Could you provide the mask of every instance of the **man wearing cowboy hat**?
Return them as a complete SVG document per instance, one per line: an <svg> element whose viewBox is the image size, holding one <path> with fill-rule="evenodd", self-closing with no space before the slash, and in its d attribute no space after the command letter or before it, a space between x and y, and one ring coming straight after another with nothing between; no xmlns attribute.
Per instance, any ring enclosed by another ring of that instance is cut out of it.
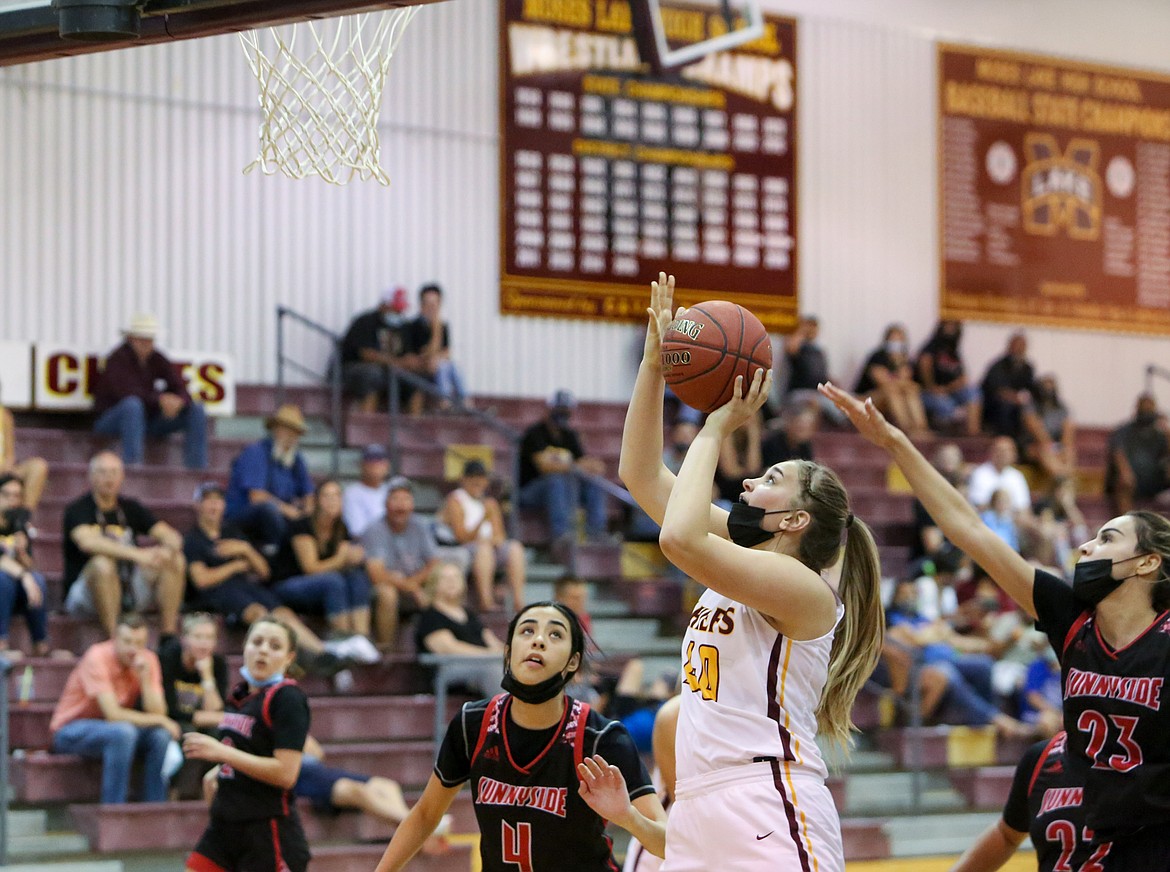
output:
<svg viewBox="0 0 1170 872"><path fill-rule="evenodd" d="M192 400L176 368L154 345L160 327L155 317L149 314L137 314L124 331L125 341L109 355L94 387L95 433L121 438L121 457L126 464L142 464L146 437L159 438L178 431L184 431L184 464L191 469L207 468L207 429L205 413L201 404Z"/></svg>
<svg viewBox="0 0 1170 872"><path fill-rule="evenodd" d="M295 404L284 404L266 420L269 436L245 448L233 461L227 492L227 519L257 543L265 556L271 558L276 552L288 529L288 522L304 516L307 498L313 493L313 485L304 456L298 451L299 441L307 428L301 410Z"/></svg>

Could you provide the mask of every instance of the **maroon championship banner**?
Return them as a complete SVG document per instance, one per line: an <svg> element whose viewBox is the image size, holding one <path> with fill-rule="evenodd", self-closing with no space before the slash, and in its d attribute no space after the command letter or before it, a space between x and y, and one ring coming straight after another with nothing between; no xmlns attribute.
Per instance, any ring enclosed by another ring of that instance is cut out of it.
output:
<svg viewBox="0 0 1170 872"><path fill-rule="evenodd" d="M941 310L942 317L1151 333L1170 333L1170 77L1036 56L953 45L938 46L939 109Z"/></svg>
<svg viewBox="0 0 1170 872"><path fill-rule="evenodd" d="M501 312L622 321L644 321L649 283L663 270L679 276L678 303L688 305L708 299L729 299L752 310L770 331L793 326L797 312L796 29L794 20L766 16L764 37L656 77L641 64L632 31L629 5L623 0L501 0L500 56L501 170ZM672 46L693 43L727 29L715 7L664 6L665 32Z"/></svg>

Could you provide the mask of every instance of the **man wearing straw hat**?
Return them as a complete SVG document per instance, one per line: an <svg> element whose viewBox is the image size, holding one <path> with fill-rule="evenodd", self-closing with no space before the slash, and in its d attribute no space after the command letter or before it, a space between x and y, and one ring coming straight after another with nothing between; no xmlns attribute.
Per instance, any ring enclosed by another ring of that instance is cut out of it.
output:
<svg viewBox="0 0 1170 872"><path fill-rule="evenodd" d="M274 555L287 532L289 522L304 516L307 498L313 493L313 485L304 456L298 449L299 442L307 428L300 408L293 404L286 404L279 407L266 421L268 436L246 447L233 461L226 497L227 505L227 519L242 530L269 559Z"/></svg>
<svg viewBox="0 0 1170 872"><path fill-rule="evenodd" d="M154 347L159 330L157 319L152 314L136 314L123 332L126 340L109 355L94 388L95 433L121 438L121 456L126 465L142 464L146 437L159 438L178 431L184 431L184 464L191 469L207 468L207 426L203 406L191 398L177 370L168 358Z"/></svg>

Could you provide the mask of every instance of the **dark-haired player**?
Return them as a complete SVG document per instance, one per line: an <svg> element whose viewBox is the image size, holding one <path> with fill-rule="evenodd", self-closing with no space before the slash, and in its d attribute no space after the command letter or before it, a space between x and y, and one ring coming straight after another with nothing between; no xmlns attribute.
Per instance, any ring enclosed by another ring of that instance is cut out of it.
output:
<svg viewBox="0 0 1170 872"><path fill-rule="evenodd" d="M1133 511L1109 520L1092 540L1082 544L1071 587L1062 579L1033 567L985 525L962 495L943 478L900 431L888 423L875 408L828 384L821 388L843 410L864 437L885 449L902 470L917 496L946 537L982 567L1001 588L1038 621L1060 658L1064 692L1063 719L1069 758L1085 772L1083 797L1085 824L1093 831L1095 844L1113 843L1103 869L1148 872L1170 871L1170 705L1165 688L1170 671L1170 520L1152 512Z"/></svg>
<svg viewBox="0 0 1170 872"><path fill-rule="evenodd" d="M402 870L429 837L465 781L471 781L474 808L481 833L480 853L483 872L619 872L605 828L607 819L625 828L658 856L665 851L665 813L629 735L620 723L604 719L586 704L565 695L564 687L583 663L585 640L579 621L568 607L545 601L524 607L512 620L508 628L503 687L507 692L490 699L465 704L449 727L433 773L421 798L397 829L376 871Z"/></svg>
<svg viewBox="0 0 1170 872"><path fill-rule="evenodd" d="M1083 774L1071 764L1066 751L1066 735L1062 730L1049 740L1038 742L1029 748L1017 766L1009 796L1000 819L990 826L952 868L950 872L994 872L1002 867L1017 850L1027 835L1037 852L1038 872L1101 872L1112 847L1109 843L1093 845L1093 832L1085 826L1083 804Z"/></svg>
<svg viewBox="0 0 1170 872"><path fill-rule="evenodd" d="M306 872L311 854L292 800L292 790L297 780L310 720L308 700L301 689L283 676L297 655L295 631L275 618L265 616L252 624L244 646L243 682L229 694L220 725L220 740L197 732L184 735L183 749L186 757L220 763L216 794L211 807L209 824L186 863L187 872L255 872L259 870Z"/></svg>

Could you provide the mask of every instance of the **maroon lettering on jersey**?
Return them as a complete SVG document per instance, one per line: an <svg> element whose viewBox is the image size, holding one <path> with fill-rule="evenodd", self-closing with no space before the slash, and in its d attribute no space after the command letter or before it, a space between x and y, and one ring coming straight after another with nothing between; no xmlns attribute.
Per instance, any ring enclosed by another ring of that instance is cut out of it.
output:
<svg viewBox="0 0 1170 872"><path fill-rule="evenodd" d="M1065 684L1065 698L1096 697L1133 703L1156 711L1160 710L1160 694L1164 681L1163 677L1129 677L1113 675L1106 675L1070 667L1067 674Z"/></svg>
<svg viewBox="0 0 1170 872"><path fill-rule="evenodd" d="M224 713L219 727L223 730L229 730L238 733L244 737L251 738L255 722L254 718L248 715L236 713Z"/></svg>
<svg viewBox="0 0 1170 872"><path fill-rule="evenodd" d="M1049 788L1045 790L1042 799L1039 813L1044 814L1061 808L1075 808L1081 805L1083 797L1083 788L1077 787L1068 787L1064 788Z"/></svg>

